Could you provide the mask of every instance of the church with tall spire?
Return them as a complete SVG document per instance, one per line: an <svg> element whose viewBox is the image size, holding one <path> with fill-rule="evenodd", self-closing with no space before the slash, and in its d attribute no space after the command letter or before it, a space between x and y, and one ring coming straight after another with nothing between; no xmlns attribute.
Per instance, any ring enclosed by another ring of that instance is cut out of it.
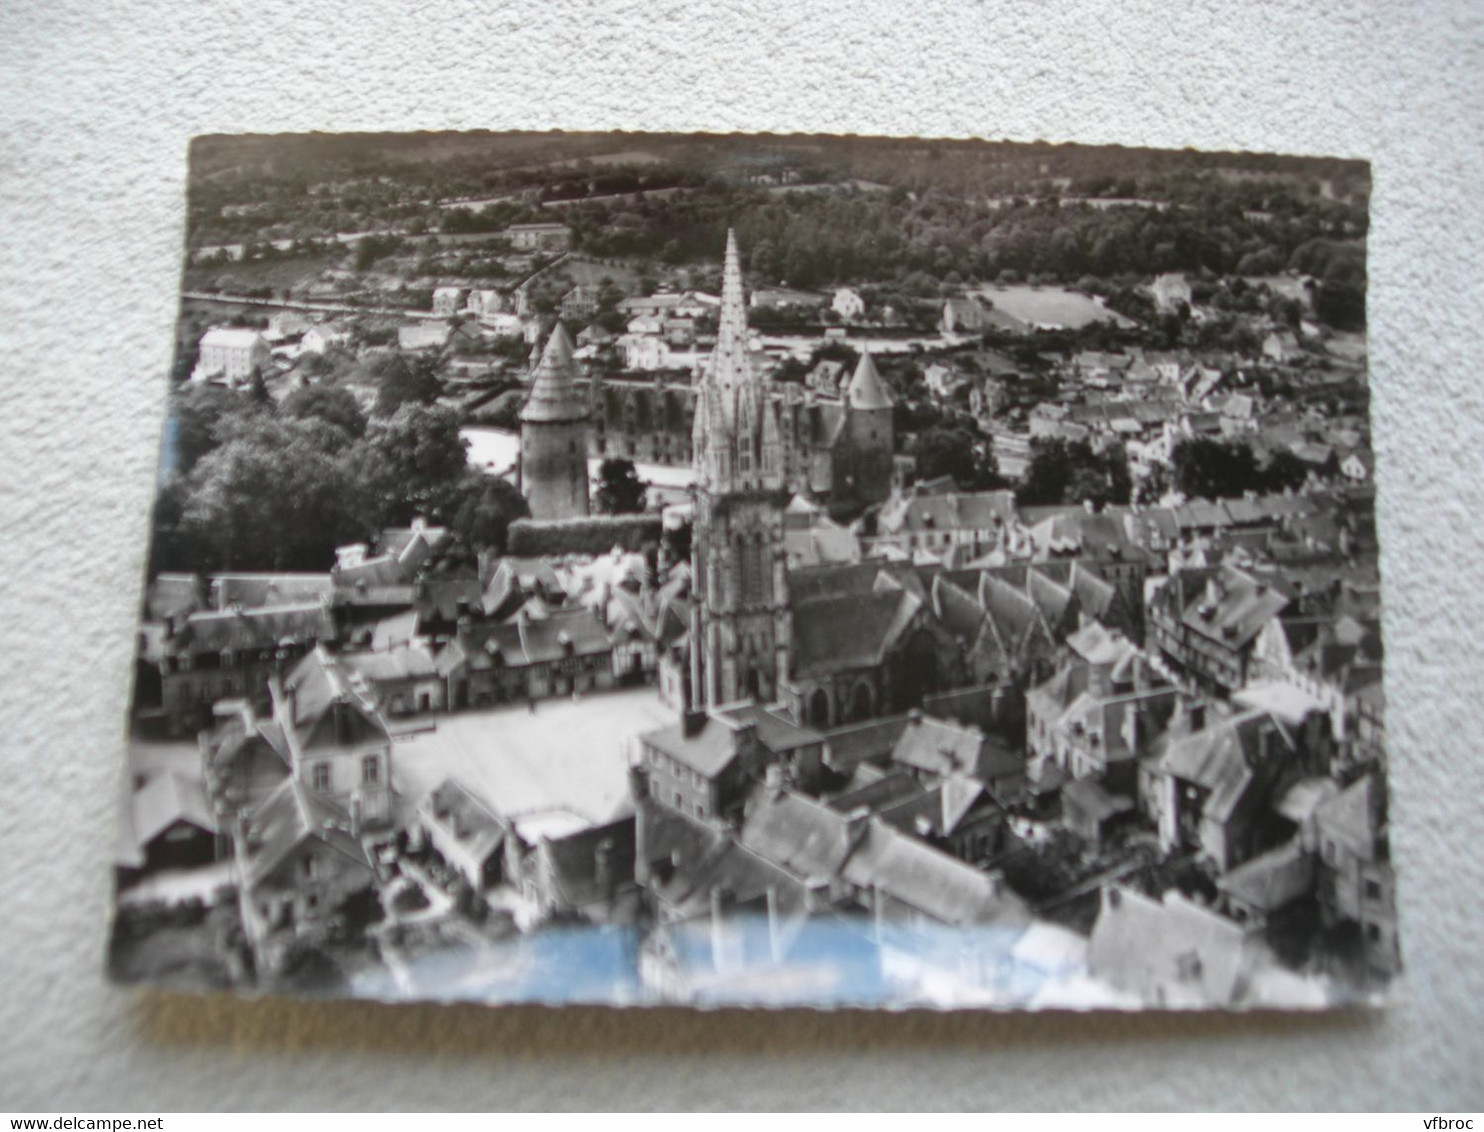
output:
<svg viewBox="0 0 1484 1132"><path fill-rule="evenodd" d="M743 699L771 700L776 694L779 671L789 646L789 619L783 514L788 498L783 453L768 380L753 362L736 235L728 233L716 345L699 378L693 437L695 507L692 561L691 701L696 706L711 706Z"/></svg>
<svg viewBox="0 0 1484 1132"><path fill-rule="evenodd" d="M764 359L751 347L739 251L734 234L728 232L716 346L699 373L693 433L694 494L687 702L692 710L749 700L776 705L794 719L823 729L919 705L924 694L963 678L956 644L941 622L935 597L907 563L868 562L789 569L785 540L785 515L791 499L800 493L859 506L879 502L889 493L893 458L892 400L870 354L865 352L836 400L820 401L800 394L798 385L773 386Z"/></svg>

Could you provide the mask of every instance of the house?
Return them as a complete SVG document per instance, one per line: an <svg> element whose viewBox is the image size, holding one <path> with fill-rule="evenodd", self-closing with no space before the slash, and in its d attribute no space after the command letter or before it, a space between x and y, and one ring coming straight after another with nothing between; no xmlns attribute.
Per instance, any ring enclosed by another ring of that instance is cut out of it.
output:
<svg viewBox="0 0 1484 1132"><path fill-rule="evenodd" d="M1103 888L1099 913L1088 946L1088 964L1091 975L1142 1002L1173 1010L1235 1005L1249 1000L1254 972L1271 961L1260 943L1257 927L1237 923L1171 889L1157 898L1117 885Z"/></svg>
<svg viewBox="0 0 1484 1132"><path fill-rule="evenodd" d="M1007 490L976 492L936 492L920 484L892 495L881 508L872 547L876 553L893 549L911 557L924 550L944 557L944 552L953 549L968 557L977 557L998 547L1007 525L1016 520L1014 493Z"/></svg>
<svg viewBox="0 0 1484 1132"><path fill-rule="evenodd" d="M1027 745L1034 761L1037 779L1042 779L1050 765L1072 780L1098 780L1115 793L1132 796L1136 789L1135 760L1163 733L1176 706L1177 691L1153 668L1144 654L1123 637L1093 622L1067 639L1073 658L1048 680L1026 694Z"/></svg>
<svg viewBox="0 0 1484 1132"><path fill-rule="evenodd" d="M865 301L857 291L848 287L840 287L835 290L831 304L831 308L843 321L848 322L856 321L864 315L866 307Z"/></svg>
<svg viewBox="0 0 1484 1132"><path fill-rule="evenodd" d="M588 607L548 610L522 606L514 616L503 622L461 623L452 639L436 654L435 667L446 688L443 702L453 710L613 688L616 681L613 656L614 642L598 614ZM522 592L531 593L534 581L521 586ZM491 607L491 594L486 594L486 605Z"/></svg>
<svg viewBox="0 0 1484 1132"><path fill-rule="evenodd" d="M1181 272L1160 274L1151 282L1149 290L1160 313L1177 312L1182 304L1188 309L1193 300L1190 282Z"/></svg>
<svg viewBox="0 0 1484 1132"><path fill-rule="evenodd" d="M244 383L250 379L254 371L263 372L271 363L271 350L262 333L252 328L218 326L207 329L198 343L198 360L190 378L194 382L218 380L234 386Z"/></svg>
<svg viewBox="0 0 1484 1132"><path fill-rule="evenodd" d="M1374 469L1374 459L1369 451L1357 449L1346 454L1340 461L1340 471L1343 476L1352 483L1359 484L1366 483L1371 479Z"/></svg>
<svg viewBox="0 0 1484 1132"><path fill-rule="evenodd" d="M525 334L525 323L518 314L495 310L481 314L479 320L481 326L500 339L519 338Z"/></svg>
<svg viewBox="0 0 1484 1132"><path fill-rule="evenodd" d="M342 668L356 684L367 692L381 710L391 717L442 711L446 706L446 684L437 667L431 647L422 640L407 640L384 649L341 653L339 657Z"/></svg>
<svg viewBox="0 0 1484 1132"><path fill-rule="evenodd" d="M595 316L600 305L597 288L584 285L579 285L572 288L563 295L560 301L560 314L562 319L569 321L585 321Z"/></svg>
<svg viewBox="0 0 1484 1132"><path fill-rule="evenodd" d="M571 249L571 230L568 225L556 222L539 222L510 225L503 233L517 251L544 253L565 253Z"/></svg>
<svg viewBox="0 0 1484 1132"><path fill-rule="evenodd" d="M823 294L781 287L757 287L750 294L750 306L754 308L778 310L813 308L823 306L826 300Z"/></svg>
<svg viewBox="0 0 1484 1132"><path fill-rule="evenodd" d="M930 391L940 400L948 400L969 384L969 379L953 367L943 363L935 363L924 369L924 380Z"/></svg>
<svg viewBox="0 0 1484 1132"><path fill-rule="evenodd" d="M300 340L300 353L322 354L331 349L347 346L350 341L349 331L335 323L320 323L309 328Z"/></svg>
<svg viewBox="0 0 1484 1132"><path fill-rule="evenodd" d="M615 336L603 327L597 323L591 323L576 335L576 344L580 347L601 347L613 341Z"/></svg>
<svg viewBox="0 0 1484 1132"><path fill-rule="evenodd" d="M293 310L284 310L276 312L269 317L265 337L271 343L282 342L302 336L313 324L310 318L302 312Z"/></svg>
<svg viewBox="0 0 1484 1132"><path fill-rule="evenodd" d="M1020 755L1001 741L978 728L928 716L915 711L908 713L907 721L891 753L891 764L922 780L936 781L952 778L977 782L988 788L994 796L1007 798L1020 793L1025 777L1025 764Z"/></svg>
<svg viewBox="0 0 1484 1132"><path fill-rule="evenodd" d="M450 778L445 780L418 805L416 819L427 842L451 869L458 873L475 892L485 892L503 881L508 823L488 807L457 780Z"/></svg>
<svg viewBox="0 0 1484 1132"><path fill-rule="evenodd" d="M1269 361L1282 364L1295 362L1304 356L1304 349L1296 334L1289 329L1279 329L1271 332L1264 338L1261 348L1262 357Z"/></svg>
<svg viewBox="0 0 1484 1132"><path fill-rule="evenodd" d="M688 712L679 723L639 735L639 765L643 772L644 795L669 808L704 821L732 815L743 804L752 786L773 766L781 781L813 784L822 764L824 737L818 733L795 725L783 716L754 704L740 704L704 713Z"/></svg>
<svg viewBox="0 0 1484 1132"><path fill-rule="evenodd" d="M949 298L944 301L940 323L941 331L946 334L977 334L989 328L990 321L986 307L979 299L970 296L966 297Z"/></svg>
<svg viewBox="0 0 1484 1132"><path fill-rule="evenodd" d="M593 922L608 921L635 886L635 819L632 815L597 824L563 810L529 812L510 819L505 839L505 878L533 904L541 917L576 917Z"/></svg>
<svg viewBox="0 0 1484 1132"><path fill-rule="evenodd" d="M456 286L443 286L434 289L432 295L432 308L434 315L440 318L450 318L458 313L466 298L466 293L464 289Z"/></svg>
<svg viewBox="0 0 1484 1132"><path fill-rule="evenodd" d="M217 821L201 783L174 770L168 770L153 777L133 791L129 811L134 853L129 874L150 873L172 869L189 869L213 863L217 856Z"/></svg>
<svg viewBox="0 0 1484 1132"><path fill-rule="evenodd" d="M374 897L375 869L368 852L354 831L353 817L332 800L291 778L237 823L232 836L241 922L254 953L260 975L282 969L298 947L324 942L351 903Z"/></svg>
<svg viewBox="0 0 1484 1132"><path fill-rule="evenodd" d="M142 625L138 664L141 683L139 701L146 713L160 719L168 735L186 735L211 725L213 704L222 699L245 698L267 711L269 677L290 664L319 642L336 640L338 631L331 609L323 599L251 608L234 607L223 611L203 610Z"/></svg>
<svg viewBox="0 0 1484 1132"><path fill-rule="evenodd" d="M1290 598L1270 581L1234 566L1225 565L1214 571L1180 571L1151 589L1145 609L1151 644L1179 670L1200 685L1226 695L1247 684L1255 643L1262 630L1289 607Z"/></svg>
<svg viewBox="0 0 1484 1132"><path fill-rule="evenodd" d="M305 656L284 679L272 679L273 717L287 745L292 780L319 798L325 799L348 812L352 834L387 824L392 819L392 743L384 720L371 697L354 683L340 661L322 646Z"/></svg>
<svg viewBox="0 0 1484 1132"><path fill-rule="evenodd" d="M500 313L504 308L504 300L499 291L492 289L473 289L468 292L465 309L470 314L482 322L486 316Z"/></svg>
<svg viewBox="0 0 1484 1132"><path fill-rule="evenodd" d="M243 700L219 703L216 710L217 723L214 728L202 731L198 737L202 771L202 783L218 825L224 834L229 832L237 815L260 805L290 776L293 756L281 727L272 717L257 714L250 703Z"/></svg>
<svg viewBox="0 0 1484 1132"><path fill-rule="evenodd" d="M1280 784L1313 769L1308 752L1290 728L1265 711L1253 710L1210 722L1188 731L1177 721L1172 723L1166 744L1146 758L1138 771L1141 806L1147 817L1157 825L1162 849L1167 852L1190 851L1211 862L1215 869L1223 873L1284 840L1294 832L1293 824L1271 807Z"/></svg>
<svg viewBox="0 0 1484 1132"><path fill-rule="evenodd" d="M1359 927L1365 964L1374 974L1393 974L1400 966L1397 930L1395 878L1390 860L1385 786L1381 776L1369 772L1315 807L1309 847L1319 857L1319 897L1321 912L1328 923L1351 922Z"/></svg>

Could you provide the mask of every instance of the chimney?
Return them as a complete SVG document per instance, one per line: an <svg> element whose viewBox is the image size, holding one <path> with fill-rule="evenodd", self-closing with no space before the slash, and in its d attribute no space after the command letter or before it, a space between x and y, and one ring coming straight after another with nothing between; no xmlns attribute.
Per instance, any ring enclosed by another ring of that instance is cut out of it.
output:
<svg viewBox="0 0 1484 1132"><path fill-rule="evenodd" d="M703 709L688 707L682 714L682 733L685 738L692 738L699 734L705 726L707 721L707 712Z"/></svg>

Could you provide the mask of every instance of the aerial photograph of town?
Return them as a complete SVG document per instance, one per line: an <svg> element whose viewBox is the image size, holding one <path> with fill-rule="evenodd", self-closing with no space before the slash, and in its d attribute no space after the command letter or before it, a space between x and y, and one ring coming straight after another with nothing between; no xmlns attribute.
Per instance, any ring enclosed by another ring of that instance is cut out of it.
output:
<svg viewBox="0 0 1484 1132"><path fill-rule="evenodd" d="M120 791L109 971L116 982L244 993L498 1003L1022 1009L1320 1008L1383 1003L1402 970L1391 854L1366 335L1367 162L1327 158L914 138L469 132L203 137L190 150L180 304Z"/></svg>

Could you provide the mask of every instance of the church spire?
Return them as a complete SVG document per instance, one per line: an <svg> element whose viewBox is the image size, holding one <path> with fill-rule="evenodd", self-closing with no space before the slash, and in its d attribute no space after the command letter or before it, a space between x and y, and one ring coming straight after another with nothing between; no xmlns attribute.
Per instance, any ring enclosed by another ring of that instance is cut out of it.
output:
<svg viewBox="0 0 1484 1132"><path fill-rule="evenodd" d="M725 254L717 338L707 371L709 383L730 392L745 384L751 376L751 363L748 345L749 333L739 252L734 231L729 229Z"/></svg>

